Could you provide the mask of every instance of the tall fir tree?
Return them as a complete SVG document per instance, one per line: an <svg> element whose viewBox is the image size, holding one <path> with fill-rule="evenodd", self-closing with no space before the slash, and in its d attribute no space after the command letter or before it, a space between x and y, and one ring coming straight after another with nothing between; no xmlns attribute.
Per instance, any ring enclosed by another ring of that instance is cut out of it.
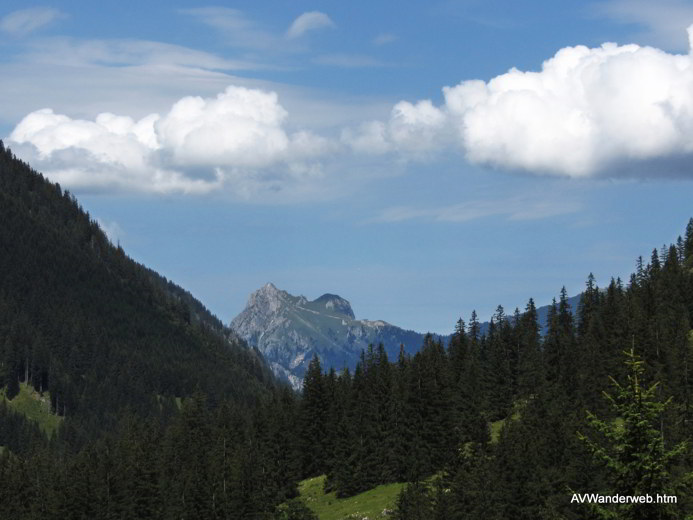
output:
<svg viewBox="0 0 693 520"><path fill-rule="evenodd" d="M612 378L614 393L603 393L619 421L607 421L600 419L592 413L588 413L589 423L595 435L578 434L579 438L585 443L597 462L603 464L608 471L609 494L640 497L650 495L653 499L659 495L676 496L681 490L681 482L676 482L670 472L674 461L683 455L687 448L685 441L672 447L665 442L661 424L662 417L666 409L671 403L671 399L663 401L657 398L658 382L646 387L643 383L644 363L632 350L626 353L626 364L628 371L627 381L622 384ZM620 518L624 520L669 519L682 518L683 511L680 504L655 503L650 504L624 503L609 507L594 503L592 508L600 518Z"/></svg>
<svg viewBox="0 0 693 520"><path fill-rule="evenodd" d="M300 409L301 437L301 452L303 456L302 473L304 477L318 476L326 471L326 414L328 407L324 378L320 361L317 355L314 355L305 374Z"/></svg>

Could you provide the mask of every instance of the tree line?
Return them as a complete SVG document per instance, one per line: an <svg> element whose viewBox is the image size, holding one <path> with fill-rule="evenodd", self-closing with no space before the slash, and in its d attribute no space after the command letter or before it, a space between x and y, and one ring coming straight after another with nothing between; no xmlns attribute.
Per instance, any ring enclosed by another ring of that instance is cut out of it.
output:
<svg viewBox="0 0 693 520"><path fill-rule="evenodd" d="M692 509L693 458L687 446L693 439L693 339L690 332L693 309L693 218L677 243L653 252L649 264L640 259L627 285L615 278L602 290L589 274L576 314L571 310L565 287L550 307L546 331L541 331L533 299L509 316L499 305L484 336L475 313L466 325L461 319L447 348L429 336L415 356L401 352L397 360L389 360L382 346L368 348L353 372L324 371L315 357L306 373L301 404L302 477L327 474L325 488L343 498L388 482L413 482L400 497L399 518L481 519L596 518L670 518L682 518ZM670 494L677 496L677 504L605 509L572 501L572 493ZM615 383L617 397L607 394Z"/></svg>

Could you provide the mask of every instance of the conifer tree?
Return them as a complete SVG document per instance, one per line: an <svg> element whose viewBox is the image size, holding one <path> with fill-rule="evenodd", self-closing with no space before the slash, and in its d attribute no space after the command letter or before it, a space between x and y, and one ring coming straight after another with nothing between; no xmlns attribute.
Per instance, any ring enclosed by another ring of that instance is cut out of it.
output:
<svg viewBox="0 0 693 520"><path fill-rule="evenodd" d="M480 329L480 325L478 320L476 311L474 309L471 314L470 321L468 327L468 336L471 342L477 342L480 338L481 331Z"/></svg>
<svg viewBox="0 0 693 520"><path fill-rule="evenodd" d="M351 492L351 488L353 477L353 468L350 464L350 459L354 442L354 429L359 426L351 422L351 395L352 377L347 367L339 376L337 380L336 398L335 402L331 403L329 420L330 428L334 428L335 439L329 449L333 451L324 486L325 492L336 491L339 496L348 496Z"/></svg>
<svg viewBox="0 0 693 520"><path fill-rule="evenodd" d="M411 376L411 360L401 345L397 363L393 366L392 408L390 416L391 426L391 436L390 440L391 446L389 453L390 460L389 465L395 469L394 480L400 482L406 481L410 470L408 465L411 445L414 434L408 406L409 402L408 392L410 391L408 383Z"/></svg>
<svg viewBox="0 0 693 520"><path fill-rule="evenodd" d="M592 430L598 433L599 437L579 433L577 437L584 442L597 461L605 466L609 475L608 480L610 486L609 493L625 496L667 495L676 496L681 483L675 481L670 471L673 462L687 450L686 442L667 447L661 428L662 415L671 403L671 398L666 401L657 400L657 383L647 386L643 386L644 362L631 350L626 353L626 364L628 371L627 382L622 384L611 378L614 394L603 392L618 420L604 421L588 411L588 419ZM600 518L617 518L627 520L680 518L675 504L640 504L626 503L607 508L594 503L594 509Z"/></svg>
<svg viewBox="0 0 693 520"><path fill-rule="evenodd" d="M500 420L507 416L512 406L513 390L513 374L511 360L511 328L505 316L503 307L499 305L491 321L491 326L487 337L488 357L485 386L491 421Z"/></svg>
<svg viewBox="0 0 693 520"><path fill-rule="evenodd" d="M519 346L517 366L517 386L519 396L526 398L537 394L544 378L542 362L541 341L540 329L537 310L533 299L530 298L526 306L525 311L521 316L516 327Z"/></svg>
<svg viewBox="0 0 693 520"><path fill-rule="evenodd" d="M395 510L393 516L393 520L431 520L434 516L434 503L432 494L425 483L421 481L415 481L405 486L398 496Z"/></svg>
<svg viewBox="0 0 693 520"><path fill-rule="evenodd" d="M554 386L554 391L559 391L572 399L577 389L577 382L575 369L577 365L576 352L576 343L574 329L573 318L565 287L562 287L560 295L560 299L558 303L554 299L548 315L548 329L544 344L546 373L548 383Z"/></svg>
<svg viewBox="0 0 693 520"><path fill-rule="evenodd" d="M468 362L469 348L467 336L464 322L461 318L456 322L455 331L452 336L448 348L448 355L450 359L451 367L451 375L453 382L457 382L462 372L466 362Z"/></svg>
<svg viewBox="0 0 693 520"><path fill-rule="evenodd" d="M303 385L303 392L301 404L301 433L302 437L301 450L303 457L303 477L318 476L325 471L325 459L326 415L327 405L324 382L321 365L318 356L314 355L305 374Z"/></svg>
<svg viewBox="0 0 693 520"><path fill-rule="evenodd" d="M684 240L683 254L684 258L683 259L685 266L689 269L693 268L693 218L690 218L686 228Z"/></svg>

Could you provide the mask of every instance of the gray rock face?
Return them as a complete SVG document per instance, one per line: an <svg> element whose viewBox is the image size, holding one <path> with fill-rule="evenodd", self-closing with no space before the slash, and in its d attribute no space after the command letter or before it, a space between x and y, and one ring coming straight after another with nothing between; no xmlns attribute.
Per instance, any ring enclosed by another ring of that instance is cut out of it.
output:
<svg viewBox="0 0 693 520"><path fill-rule="evenodd" d="M300 388L304 374L313 356L317 353L325 370L331 366L338 370L348 367L352 371L360 356L361 351L367 349L368 345L383 343L391 360L397 359L401 344L408 353L417 352L423 342L424 335L413 331L404 330L383 321L356 320L351 306L347 300L333 294L326 294L310 302L304 296L293 296L269 283L250 295L246 308L232 320L231 327L239 336L261 351L277 376L290 382L294 388Z"/></svg>

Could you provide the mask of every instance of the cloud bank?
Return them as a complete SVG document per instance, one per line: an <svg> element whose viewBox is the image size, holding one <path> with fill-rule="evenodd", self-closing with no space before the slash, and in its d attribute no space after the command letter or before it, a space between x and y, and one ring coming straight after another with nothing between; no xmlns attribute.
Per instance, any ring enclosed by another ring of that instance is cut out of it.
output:
<svg viewBox="0 0 693 520"><path fill-rule="evenodd" d="M317 194L328 170L347 171L361 160L390 166L392 157L428 162L451 150L461 152L469 162L506 170L577 178L693 176L693 54L672 54L652 47L606 43L597 48L565 47L542 64L540 71L511 70L488 81L470 80L443 89L443 103L437 104L430 100L402 101L393 106L388 119L367 121L348 128L325 127L339 138L321 136L311 130L289 130L288 114L273 91L232 85L215 97L183 97L167 109L138 119L104 112L93 118L77 119L47 108L29 113L12 131L8 143L17 154L53 179L70 187L94 190L115 189L161 193L204 193L223 188L246 199L265 193L290 193L293 188ZM87 45L83 51L89 58L112 62L139 60L148 64L175 60L186 64L197 59L211 67L228 67L233 65L208 54L197 56L174 46L124 44L116 46Z"/></svg>
<svg viewBox="0 0 693 520"><path fill-rule="evenodd" d="M394 151L421 153L447 146L452 138L469 161L505 169L573 177L638 175L691 175L690 160L693 156L693 55L672 54L650 47L606 43L596 49L583 46L562 48L536 72L513 69L488 81L471 80L443 89L444 103L437 107L427 100L415 103L401 102L394 106L389 121L366 123L357 129L344 132L342 140L357 152L380 153ZM689 31L689 38L693 39L693 26Z"/></svg>
<svg viewBox="0 0 693 520"><path fill-rule="evenodd" d="M53 180L73 187L91 189L119 189L163 193L205 193L226 185L237 194L246 195L265 188L276 189L286 183L320 175L320 170L314 159L328 147L327 141L306 131L288 133L284 128L287 113L279 103L277 93L232 86L214 98L186 97L176 102L166 115L151 114L138 120L108 113L99 114L93 121L74 119L47 109L32 112L21 121L10 135L9 142L18 154L43 171Z"/></svg>

